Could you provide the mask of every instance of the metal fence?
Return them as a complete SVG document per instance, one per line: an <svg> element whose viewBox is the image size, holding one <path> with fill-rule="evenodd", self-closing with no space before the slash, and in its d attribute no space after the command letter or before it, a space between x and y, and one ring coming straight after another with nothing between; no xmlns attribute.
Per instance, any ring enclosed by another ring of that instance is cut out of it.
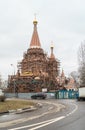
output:
<svg viewBox="0 0 85 130"><path fill-rule="evenodd" d="M6 98L11 98L15 97L16 98L27 99L31 99L31 96L36 93L5 93ZM47 95L47 99L54 99L55 97L55 93L46 93Z"/></svg>
<svg viewBox="0 0 85 130"><path fill-rule="evenodd" d="M78 91L71 90L67 91L69 90L60 90L55 92L50 92L46 93L47 95L47 99L74 99L78 98L78 94L79 96ZM8 98L16 97L17 98L27 99L31 99L31 96L36 93L5 93L5 96Z"/></svg>
<svg viewBox="0 0 85 130"><path fill-rule="evenodd" d="M60 90L55 93L55 98L58 99L76 99L78 96L78 91L70 90Z"/></svg>

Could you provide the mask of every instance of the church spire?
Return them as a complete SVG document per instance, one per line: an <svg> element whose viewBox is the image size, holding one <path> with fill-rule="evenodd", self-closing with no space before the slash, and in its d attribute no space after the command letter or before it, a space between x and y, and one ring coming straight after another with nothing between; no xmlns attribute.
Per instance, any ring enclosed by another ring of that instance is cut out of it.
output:
<svg viewBox="0 0 85 130"><path fill-rule="evenodd" d="M31 41L30 44L30 48L41 48L41 46L38 34L37 29L37 23L38 23L36 19L36 17L34 21L33 20L34 28Z"/></svg>
<svg viewBox="0 0 85 130"><path fill-rule="evenodd" d="M61 77L65 77L64 70L62 69Z"/></svg>
<svg viewBox="0 0 85 130"><path fill-rule="evenodd" d="M50 57L51 59L55 59L55 57L53 53L53 49L54 47L52 42L51 47L51 53Z"/></svg>

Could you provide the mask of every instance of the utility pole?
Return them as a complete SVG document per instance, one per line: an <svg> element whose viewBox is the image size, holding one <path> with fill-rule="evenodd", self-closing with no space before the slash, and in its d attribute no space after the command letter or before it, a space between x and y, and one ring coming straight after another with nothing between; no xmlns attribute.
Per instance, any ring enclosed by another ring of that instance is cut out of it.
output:
<svg viewBox="0 0 85 130"><path fill-rule="evenodd" d="M15 68L13 64L10 65L12 66L14 70L13 71L13 76L14 74L13 79L13 83L14 89L14 93L16 96L16 90L15 77Z"/></svg>
<svg viewBox="0 0 85 130"><path fill-rule="evenodd" d="M15 75L15 67L12 63L11 66L12 66L14 70L12 71L14 71L13 75Z"/></svg>

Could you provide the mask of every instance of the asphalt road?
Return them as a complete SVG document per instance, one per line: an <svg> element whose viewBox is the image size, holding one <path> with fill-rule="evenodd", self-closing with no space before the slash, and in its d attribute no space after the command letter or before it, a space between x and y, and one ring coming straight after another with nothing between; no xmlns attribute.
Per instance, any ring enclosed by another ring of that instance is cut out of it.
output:
<svg viewBox="0 0 85 130"><path fill-rule="evenodd" d="M13 115L14 116L16 120L18 122L11 122L11 124L7 126L7 123L5 127L1 128L0 129L1 130L39 130L37 129L42 130L85 130L85 102L78 102L75 100L59 100L51 99L53 100L48 100L44 101L44 102L43 107L39 109L28 114L29 113L25 113L18 115L19 117L17 118L16 115ZM59 109L57 109L57 107L58 103L66 105L64 106L66 107L62 106L59 106L63 108L59 111ZM10 121L11 119L11 118L12 114L11 116L10 114ZM18 120L16 119L20 119L22 120ZM41 101L42 102L43 104L43 101ZM2 121L1 123L3 123Z"/></svg>

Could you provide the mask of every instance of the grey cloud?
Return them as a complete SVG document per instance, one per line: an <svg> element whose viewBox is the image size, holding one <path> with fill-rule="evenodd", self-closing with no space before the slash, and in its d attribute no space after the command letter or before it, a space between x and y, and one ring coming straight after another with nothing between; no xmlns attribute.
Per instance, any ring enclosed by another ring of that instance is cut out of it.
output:
<svg viewBox="0 0 85 130"><path fill-rule="evenodd" d="M77 51L78 47L80 44L85 38L85 1L83 0L35 0L37 1L31 0L13 0L15 1L9 0L0 0L0 54L1 64L0 69L2 76L3 74L6 79L8 74L12 73L12 70L10 69L10 65L12 62L15 66L17 65L17 61L22 59L23 53L28 49L30 42L32 34L33 28L32 20L34 19L34 13L37 13L38 27L38 31L41 43L44 50L49 54L50 54L50 49L51 41L55 42L54 43L54 53L56 57L57 58L61 60L61 66L65 71L66 73L70 73L72 71L76 69L77 71L77 67L74 67L78 65L77 60ZM70 56L70 61L69 59Z"/></svg>

